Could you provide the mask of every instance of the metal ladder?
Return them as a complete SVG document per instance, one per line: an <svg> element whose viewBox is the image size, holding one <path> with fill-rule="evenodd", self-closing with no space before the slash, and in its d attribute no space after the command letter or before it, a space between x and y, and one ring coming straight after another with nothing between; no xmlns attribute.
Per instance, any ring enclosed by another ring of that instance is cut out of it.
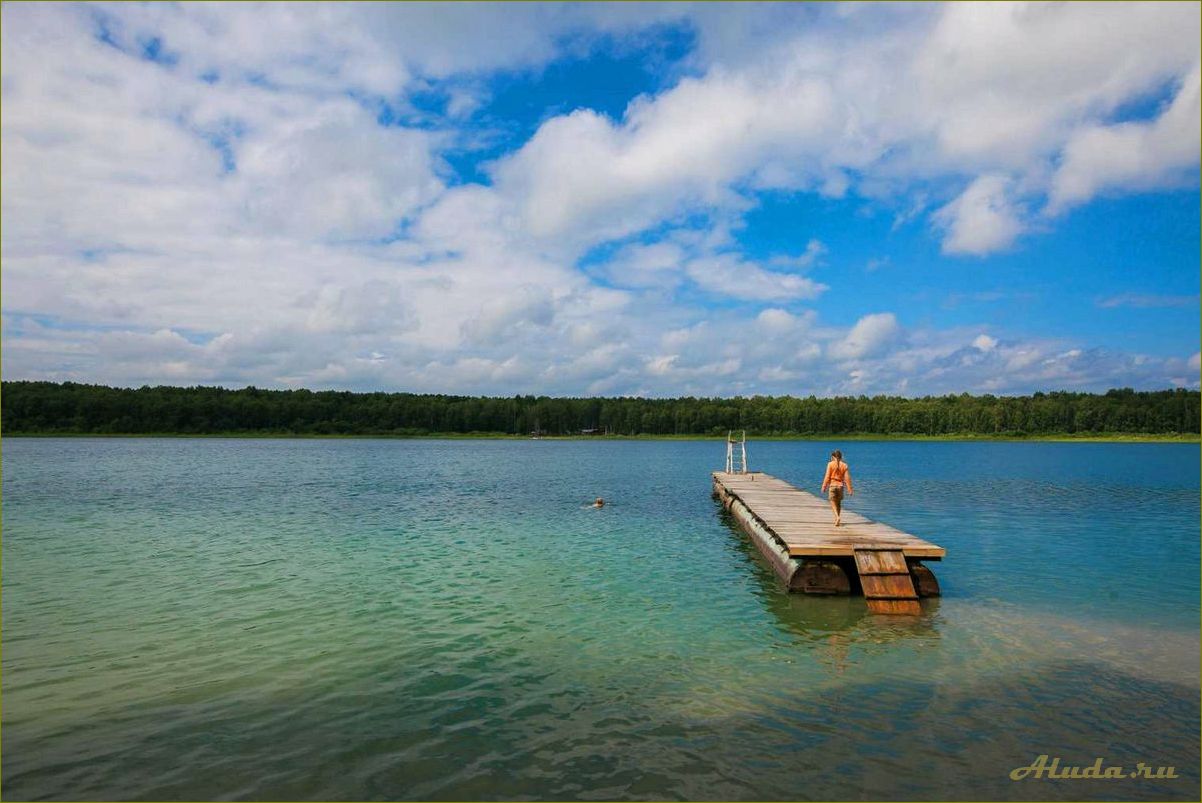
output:
<svg viewBox="0 0 1202 803"><path fill-rule="evenodd" d="M746 441L746 433L743 429L740 441L733 438L733 431L728 431L726 451L726 473L735 473L744 474L748 473L747 464ZM736 451L735 445L741 447Z"/></svg>

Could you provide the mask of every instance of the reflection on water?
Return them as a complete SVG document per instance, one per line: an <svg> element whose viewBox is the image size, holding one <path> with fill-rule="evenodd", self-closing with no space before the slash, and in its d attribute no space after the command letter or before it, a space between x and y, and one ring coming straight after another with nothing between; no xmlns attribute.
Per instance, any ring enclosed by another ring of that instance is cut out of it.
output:
<svg viewBox="0 0 1202 803"><path fill-rule="evenodd" d="M1198 795L1198 447L1083 448L1053 444L855 444L860 511L946 545L949 558L933 566L946 593L915 618L870 616L859 597L821 598L786 594L748 540L725 523L709 496L709 472L722 453L713 443L11 440L3 451L3 793L6 798L109 799L1196 799ZM1174 764L1177 780L1012 782L1007 774L1042 753L1076 764ZM993 492L1027 483L1031 462L1055 466L1064 513L1053 522L1029 515L1027 500ZM797 482L826 444L757 444L752 463ZM902 492L907 477L958 489L918 499ZM1114 552L1133 532L1142 538L1139 558ZM1120 476L1139 491L1113 501ZM602 510L582 509L596 495L613 501Z"/></svg>
<svg viewBox="0 0 1202 803"><path fill-rule="evenodd" d="M784 591L770 565L759 553L750 539L743 535L734 519L723 509L717 515L745 557L749 571L754 573L758 586L755 592L782 632L787 634L825 669L823 674L836 680L844 679L848 671L858 669L851 655L864 644L883 644L902 639L938 642L940 598L922 599L922 614L916 617L875 615L869 612L862 596L823 596L788 593ZM927 645L921 643L910 646L924 650Z"/></svg>

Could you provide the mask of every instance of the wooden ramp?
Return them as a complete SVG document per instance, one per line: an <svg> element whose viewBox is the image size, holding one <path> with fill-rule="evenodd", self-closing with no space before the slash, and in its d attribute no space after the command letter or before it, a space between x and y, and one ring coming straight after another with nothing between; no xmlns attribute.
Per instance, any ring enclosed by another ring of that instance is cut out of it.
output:
<svg viewBox="0 0 1202 803"><path fill-rule="evenodd" d="M919 614L919 597L938 595L939 590L933 574L920 561L943 559L946 550L918 537L844 509L840 528L834 526L828 501L794 487L780 479L758 472L739 473L713 472L714 493L756 543L791 590L813 593L847 593L851 587L848 572L855 573L872 613Z"/></svg>
<svg viewBox="0 0 1202 803"><path fill-rule="evenodd" d="M897 614L920 614L918 598L903 551L895 549L857 548L854 555L856 567L869 610L874 613Z"/></svg>

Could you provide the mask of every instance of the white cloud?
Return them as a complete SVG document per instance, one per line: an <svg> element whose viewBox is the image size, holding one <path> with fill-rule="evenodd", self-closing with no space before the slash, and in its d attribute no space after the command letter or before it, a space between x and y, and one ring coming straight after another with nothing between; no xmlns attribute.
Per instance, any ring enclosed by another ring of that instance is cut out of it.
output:
<svg viewBox="0 0 1202 803"><path fill-rule="evenodd" d="M803 252L795 256L782 255L774 256L768 263L774 267L798 269L804 269L816 265L829 250L820 240L812 237L808 242Z"/></svg>
<svg viewBox="0 0 1202 803"><path fill-rule="evenodd" d="M458 87L451 90L448 94L446 109L446 115L457 120L468 117L478 109L484 102L481 91L462 87Z"/></svg>
<svg viewBox="0 0 1202 803"><path fill-rule="evenodd" d="M650 244L629 244L618 251L606 264L606 273L613 282L626 287L672 287L681 282L684 264L687 258L685 249L673 242L658 242Z"/></svg>
<svg viewBox="0 0 1202 803"><path fill-rule="evenodd" d="M144 43L157 38L182 70L194 75L216 75L219 80L255 80L286 88L348 88L392 98L414 82L501 69L538 67L560 54L573 33L622 33L681 14L674 8L594 9L567 4L539 4L517 12L501 4L384 4L324 2L320 3L150 4L131 6L121 3L104 3L72 11L87 24L95 17L119 46L136 53ZM24 20L36 11L18 12Z"/></svg>
<svg viewBox="0 0 1202 803"><path fill-rule="evenodd" d="M554 321L555 306L551 295L542 288L532 285L523 285L515 290L485 301L477 314L463 323L463 331L467 340L473 342L496 342L513 334L515 330L535 328L545 329Z"/></svg>
<svg viewBox="0 0 1202 803"><path fill-rule="evenodd" d="M794 358L796 361L803 364L812 362L818 359L822 353L822 348L818 343L810 342L799 347L795 353Z"/></svg>
<svg viewBox="0 0 1202 803"><path fill-rule="evenodd" d="M521 150L498 165L495 180L503 193L517 200L526 227L538 237L565 237L586 244L636 233L657 221L701 208L739 203L728 184L754 171L765 159L782 159L814 149L837 133L829 84L792 69L768 78L733 75L717 69L702 79L688 78L658 97L636 99L620 124L587 109L548 120Z"/></svg>
<svg viewBox="0 0 1202 803"><path fill-rule="evenodd" d="M769 301L796 299L814 299L827 289L827 285L816 282L808 278L792 274L766 270L735 255L724 254L692 260L686 267L687 275L698 285L714 295L739 299Z"/></svg>
<svg viewBox="0 0 1202 803"><path fill-rule="evenodd" d="M751 327L737 315L726 314L667 332L643 315L624 319L621 336L598 336L575 353L561 348L573 326L556 318L540 333L520 334L518 348L484 346L477 353L415 349L404 338L380 347L378 338L360 337L351 351L345 338L318 331L269 327L197 343L175 330L75 332L43 327L33 321L5 318L5 376L127 384L203 382L281 386L391 388L433 392L550 393L587 393L672 395L904 393L917 394L959 392L1024 393L1036 389L1102 390L1114 386L1162 387L1199 385L1198 357L1165 359L1067 345L1061 342L1010 338L987 351L963 344L971 338L958 331L912 330L899 337L885 314L860 320L852 329L815 328L811 316L791 316L792 322L777 313L763 316ZM767 338L758 321L782 328ZM819 360L825 350L835 361Z"/></svg>
<svg viewBox="0 0 1202 803"><path fill-rule="evenodd" d="M1098 193L1113 189L1147 189L1162 186L1175 186L1197 178L1202 112L1200 105L1200 68L1196 65L1183 82L1170 105L1153 121L1086 126L1074 133L1064 148L1063 160L1052 179L1048 205L1049 212L1057 213L1088 200Z"/></svg>
<svg viewBox="0 0 1202 803"><path fill-rule="evenodd" d="M386 236L399 222L442 190L435 173L434 138L428 132L380 127L371 113L341 93L284 92L251 85L211 84L136 57L98 41L74 7L60 7L60 21L78 24L48 32L50 11L38 7L31 20L5 6L4 51L5 111L3 125L5 252L10 256L122 250L148 254L194 250L208 237L306 240Z"/></svg>
<svg viewBox="0 0 1202 803"><path fill-rule="evenodd" d="M1142 308L1173 307L1183 307L1198 304L1199 299L1198 295L1175 295L1131 293L1125 293L1100 299L1096 303L1098 307L1105 308L1127 307Z"/></svg>
<svg viewBox="0 0 1202 803"><path fill-rule="evenodd" d="M329 283L297 299L296 304L308 312L304 322L306 331L323 333L342 332L358 335L368 335L382 332L401 333L412 329L416 324L415 313L398 284L377 278L367 280L361 284Z"/></svg>
<svg viewBox="0 0 1202 803"><path fill-rule="evenodd" d="M860 318L841 340L833 344L830 349L830 354L839 359L858 359L877 355L899 338L902 330L893 313L875 313Z"/></svg>
<svg viewBox="0 0 1202 803"><path fill-rule="evenodd" d="M338 108L316 110L308 120L293 115L284 126L248 136L235 146L239 199L248 217L262 229L294 231L298 236L349 239L378 238L391 234L397 224L440 193L443 184L435 177L431 137L420 131L380 127L361 108L346 102Z"/></svg>
<svg viewBox="0 0 1202 803"><path fill-rule="evenodd" d="M760 312L756 319L756 323L766 332L772 335L783 335L791 332L803 323L802 319L782 309L776 308L767 308Z"/></svg>
<svg viewBox="0 0 1202 803"><path fill-rule="evenodd" d="M942 156L989 170L1024 171L1030 169L1032 159L1054 153L1078 124L1092 116L1108 113L1133 96L1158 88L1159 83L1188 71L1197 57L1199 15L1197 7L1154 3L1074 4L994 3L942 5L938 20L920 46L908 77L920 102L913 112L929 115Z"/></svg>
<svg viewBox="0 0 1202 803"><path fill-rule="evenodd" d="M1061 150L1121 106L1188 74L1197 60L1198 9L1187 4L1033 5L990 3L935 6L909 14L851 14L803 20L786 12L763 14L782 25L754 47L735 44L749 29L720 27L735 21L720 12L698 14L703 33L724 38L725 46L701 50L734 55L728 64L717 64L656 96L636 99L618 121L585 109L548 120L519 152L497 165L497 184L515 203L533 234L588 243L625 235L701 207L738 207L742 180L758 188L804 189L842 194L853 170L862 191L901 198L923 196L921 182L937 177L970 179L965 195L943 208L941 219L952 229L945 243L948 253L984 254L1010 245L1023 229L1018 198L1044 193ZM1148 186L1150 163L1138 162L1107 177L1116 188L1139 189ZM1166 158L1175 165L1197 163L1196 141ZM1172 141L1187 142L1186 131Z"/></svg>
<svg viewBox="0 0 1202 803"><path fill-rule="evenodd" d="M819 326L817 314L798 305L839 293L838 271L818 275L821 263L840 263L802 219L794 236L802 250L754 259L741 248L740 222L763 190L866 197L903 223L938 207L948 253L986 253L1012 245L1047 192L1064 207L1093 195L1163 186L1197 163L1197 19L1195 5L838 7L598 6L253 5L3 5L4 375L116 382L208 382L500 392L818 392L1032 387L1040 383L1159 383L1186 373L1186 360L1129 359L1068 342L1052 345L1009 333L985 349L980 329L928 334L902 330L891 313L865 316L850 328ZM599 34L631 32L662 19L687 19L700 36L683 81L636 100L616 119L585 108L547 118L529 141L497 158L491 185L451 184L442 153L474 132L459 127L487 99L489 70L537 69L568 49L586 50ZM1155 121L1112 124L1113 114L1174 82L1182 88ZM593 245L626 243L581 271L575 261ZM444 113L417 112L408 94L435 94ZM1110 142L1122 159L1101 164L1097 148ZM166 58L143 58L153 41ZM111 44L98 39L99 14Z"/></svg>
<svg viewBox="0 0 1202 803"><path fill-rule="evenodd" d="M973 347L982 352L988 352L993 350L998 344L998 340L986 334L982 333L975 338L972 343Z"/></svg>
<svg viewBox="0 0 1202 803"><path fill-rule="evenodd" d="M942 246L943 253L982 255L1010 246L1023 229L1019 211L1007 195L1012 182L1004 176L990 174L978 177L954 200L937 211L933 217L934 222L947 231Z"/></svg>

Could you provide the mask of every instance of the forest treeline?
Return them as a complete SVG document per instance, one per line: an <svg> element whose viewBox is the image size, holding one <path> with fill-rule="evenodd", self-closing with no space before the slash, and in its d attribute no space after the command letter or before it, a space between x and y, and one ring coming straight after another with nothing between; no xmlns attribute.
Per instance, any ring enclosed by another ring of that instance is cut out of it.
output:
<svg viewBox="0 0 1202 803"><path fill-rule="evenodd" d="M1102 394L1054 392L1026 396L850 397L623 398L479 397L402 393L243 389L156 386L133 389L71 383L7 381L0 385L3 434L236 434L419 435L435 433L475 433L575 435L590 431L618 435L724 435L729 429L746 429L749 435L837 435L841 434L934 435L1195 434L1200 430L1200 392L1185 389L1145 392L1117 388Z"/></svg>

